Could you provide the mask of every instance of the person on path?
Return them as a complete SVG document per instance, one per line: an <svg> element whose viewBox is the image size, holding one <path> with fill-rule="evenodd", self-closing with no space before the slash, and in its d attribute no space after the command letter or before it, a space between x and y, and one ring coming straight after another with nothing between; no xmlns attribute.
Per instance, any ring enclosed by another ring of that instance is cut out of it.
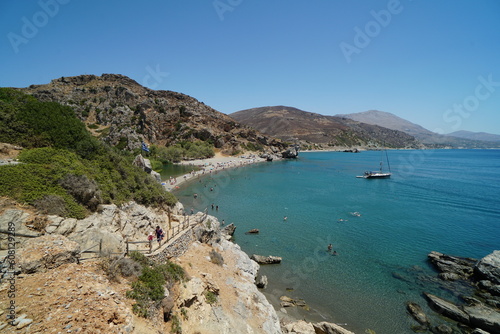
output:
<svg viewBox="0 0 500 334"><path fill-rule="evenodd" d="M162 229L158 226L157 225L155 232L159 245L161 245L161 241L162 241L164 237L164 233Z"/></svg>

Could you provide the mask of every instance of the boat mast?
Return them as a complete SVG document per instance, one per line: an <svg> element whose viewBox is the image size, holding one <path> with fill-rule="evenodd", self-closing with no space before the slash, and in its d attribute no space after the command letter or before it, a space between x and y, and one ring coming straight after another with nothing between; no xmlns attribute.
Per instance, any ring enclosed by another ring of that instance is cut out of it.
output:
<svg viewBox="0 0 500 334"><path fill-rule="evenodd" d="M385 151L388 167L390 173L391 171L388 157L387 150Z"/></svg>

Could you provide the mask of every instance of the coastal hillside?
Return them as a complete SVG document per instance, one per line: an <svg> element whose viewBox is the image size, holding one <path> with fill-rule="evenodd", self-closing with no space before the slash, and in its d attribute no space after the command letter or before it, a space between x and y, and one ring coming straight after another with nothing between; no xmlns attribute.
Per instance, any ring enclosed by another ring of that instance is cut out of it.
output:
<svg viewBox="0 0 500 334"><path fill-rule="evenodd" d="M427 146L439 148L445 147L458 148L481 148L500 147L500 145L490 138L493 137L465 135L463 133L458 135L451 134L447 135L442 135L428 130L421 126L399 117L391 113L375 110L372 110L363 112L347 114L338 114L336 116L374 125L377 125L404 132L414 137Z"/></svg>
<svg viewBox="0 0 500 334"><path fill-rule="evenodd" d="M447 136L449 136L468 139L473 140L485 141L494 142L500 142L500 135L482 132L474 132L462 130L461 131L457 131L447 134Z"/></svg>
<svg viewBox="0 0 500 334"><path fill-rule="evenodd" d="M235 120L258 130L265 134L277 137L286 141L293 142L297 140L320 145L324 147L359 147L374 148L382 146L396 148L417 148L421 145L410 135L403 132L376 125L358 122L350 119L332 116L327 116L304 111L296 108L283 106L273 106L248 109L229 114Z"/></svg>
<svg viewBox="0 0 500 334"><path fill-rule="evenodd" d="M116 74L103 74L102 76L84 75L56 79L47 84L30 86L20 90L42 101L53 101L73 108L78 118L84 122L92 133L107 143L120 149L133 150L141 147L142 141L159 146L167 146L187 142L206 142L225 153L234 154L248 150L271 150L275 152L285 147L280 141L263 135L254 130L242 126L226 115L219 112L190 96L172 91L156 91L142 86L135 81L125 76Z"/></svg>

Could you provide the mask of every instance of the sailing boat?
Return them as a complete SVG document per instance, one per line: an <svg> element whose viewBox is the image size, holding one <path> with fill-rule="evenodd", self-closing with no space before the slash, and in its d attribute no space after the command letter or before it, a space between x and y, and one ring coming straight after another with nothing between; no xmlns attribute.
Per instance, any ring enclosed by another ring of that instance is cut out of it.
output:
<svg viewBox="0 0 500 334"><path fill-rule="evenodd" d="M390 170L390 166L388 157L387 152L385 149L388 168L389 170L389 172L383 172L382 167L383 167L383 163L381 160L380 164L380 168L379 171L367 171L361 176L356 176L359 178L371 179L372 178L390 178L390 177L392 174Z"/></svg>

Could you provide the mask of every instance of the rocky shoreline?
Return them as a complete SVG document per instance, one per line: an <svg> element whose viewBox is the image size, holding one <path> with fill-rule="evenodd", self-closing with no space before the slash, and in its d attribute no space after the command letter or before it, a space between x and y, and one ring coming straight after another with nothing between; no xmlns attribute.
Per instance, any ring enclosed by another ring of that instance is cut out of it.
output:
<svg viewBox="0 0 500 334"><path fill-rule="evenodd" d="M230 241L230 229L222 228L216 217L206 216L202 222L189 229L169 246L153 256L158 263L169 259L184 267L191 279L178 287L174 308L177 312L190 315L182 319L183 333L232 333L236 332L269 333L296 333L300 334L325 333L352 334L338 325L323 322L314 324L301 321L280 320L274 308L258 288L256 282L259 266L236 244ZM164 227L183 220L182 206L178 205L169 213L141 206L132 202L120 207L112 205L104 206L96 213L82 220L74 220L51 216L46 217L45 225L40 237L22 240L18 238L17 280L20 289L30 289L23 283L34 281L41 283L49 275L56 282L60 273L70 269L74 280L80 281L84 275L92 275L107 292L104 296L101 291L91 292L92 286L88 287L90 294L97 293L103 300L98 302L106 317L114 302L120 305L121 312L110 331L114 333L141 333L139 321L126 306L132 302L110 286L109 281L95 272L89 273L87 269L98 270L98 260L91 260L79 263L79 253L98 238L105 238L106 249L124 251L124 240L142 240L157 223ZM23 328L0 323L6 332L27 333L54 326L50 316L43 318L30 305L18 305L18 316ZM14 222L18 234L28 233L34 234L34 219L38 216L25 208L8 206L4 202L0 211L0 223ZM19 298L19 303L38 303L36 308L49 307L53 302L50 294L45 294L43 285L35 293ZM73 310L71 303L80 305L78 292L88 289L83 282L78 283L73 298L69 293L67 307L57 307L53 317L58 319ZM67 328L86 328L85 316L65 322ZM207 290L218 296L215 305L207 298ZM220 255L223 263L215 264L211 257L214 252ZM3 311L8 302L1 296L0 307ZM95 326L102 326L100 320L95 320ZM3 266L2 276L8 274ZM4 281L0 290L5 289ZM126 285L122 285L120 289L126 289ZM54 312L47 309L49 315ZM97 312L93 317L100 317Z"/></svg>
<svg viewBox="0 0 500 334"><path fill-rule="evenodd" d="M437 295L424 291L423 294L430 308L435 314L427 314L420 305L414 302L408 302L407 307L408 312L418 324L413 327L414 331L436 333L440 334L457 333L489 334L500 333L500 251L496 250L480 260L448 255L433 251L428 256L429 262L438 272L440 290L450 293L455 296L453 301ZM435 320L436 316L448 320L446 324Z"/></svg>

